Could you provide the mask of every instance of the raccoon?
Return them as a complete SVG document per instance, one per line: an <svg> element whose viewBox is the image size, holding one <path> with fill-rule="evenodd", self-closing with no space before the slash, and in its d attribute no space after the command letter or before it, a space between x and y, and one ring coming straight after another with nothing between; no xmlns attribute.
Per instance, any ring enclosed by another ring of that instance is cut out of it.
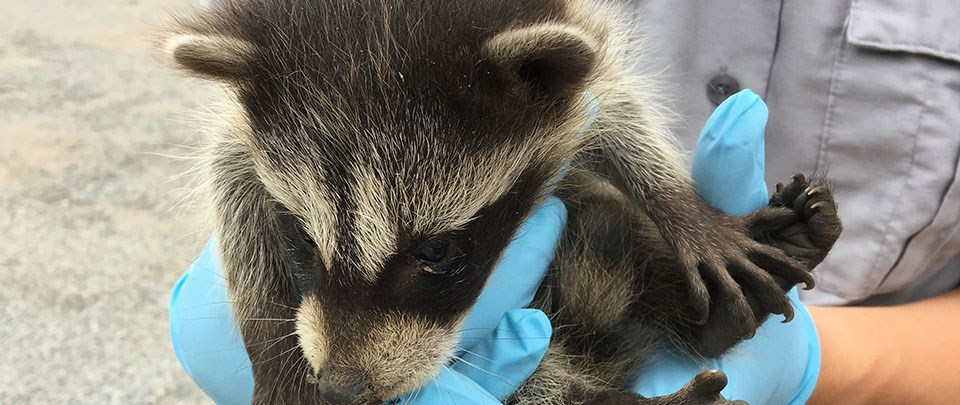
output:
<svg viewBox="0 0 960 405"><path fill-rule="evenodd" d="M716 356L752 333L768 314L793 315L784 291L799 283L814 285L809 270L822 260L842 230L829 187L799 175L777 190L768 208L743 217L724 215L699 198L666 129L669 114L655 96L656 80L635 73L637 43L615 7L593 0L219 0L215 7L180 18L163 36L162 47L172 64L190 74L222 84L232 105L207 148L205 169L225 278L239 327L254 368L254 403L381 403L425 384L455 355L458 328L518 227L547 195L555 192L568 207L568 224L551 269L533 304L550 315L559 327L539 370L509 400L514 403L599 403L678 404L723 403L724 375L717 371L703 372L675 395L647 399L624 390L655 346L669 343L698 356ZM588 127L590 99L600 104ZM270 324L259 319L290 320Z"/></svg>

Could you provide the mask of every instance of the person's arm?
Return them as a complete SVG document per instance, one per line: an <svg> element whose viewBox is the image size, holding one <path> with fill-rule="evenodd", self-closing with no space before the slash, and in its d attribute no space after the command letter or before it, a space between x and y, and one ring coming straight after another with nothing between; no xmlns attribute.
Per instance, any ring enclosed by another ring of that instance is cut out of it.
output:
<svg viewBox="0 0 960 405"><path fill-rule="evenodd" d="M940 296L904 305L884 307L809 307L819 334L821 346L821 373L809 404L950 404L960 402L960 323L956 320L960 312L960 289Z"/></svg>

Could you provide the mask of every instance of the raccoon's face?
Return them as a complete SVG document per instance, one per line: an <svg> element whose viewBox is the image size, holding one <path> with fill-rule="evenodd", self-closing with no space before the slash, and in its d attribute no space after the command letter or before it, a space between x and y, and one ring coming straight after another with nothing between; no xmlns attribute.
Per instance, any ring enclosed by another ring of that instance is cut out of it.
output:
<svg viewBox="0 0 960 405"><path fill-rule="evenodd" d="M337 68L320 55L298 53L298 45L198 31L173 35L166 45L175 63L191 72L231 84L245 122L225 137L246 148L256 179L275 201L274 234L264 235L283 245L282 266L290 287L297 292L296 331L302 352L329 401L383 401L427 383L457 351L458 329L516 230L547 193L579 145L577 131L585 120L580 107L580 92L594 67L597 49L578 29L556 24L542 24L465 37L468 43L456 45L456 51L408 45L405 60L351 60L350 69Z"/></svg>
<svg viewBox="0 0 960 405"><path fill-rule="evenodd" d="M287 210L279 215L290 260L287 268L302 297L297 313L296 329L304 355L318 376L334 387L350 387L354 391L369 391L378 399L388 399L429 381L456 351L457 329L519 225L544 194L559 167L545 161L501 167L508 156L485 156L456 148L438 156L427 152L432 146L415 143L403 146L405 158L391 163L383 151L370 153L377 158L345 166L349 170L335 175L345 181L342 187L328 185L332 190L315 194L308 201L335 215L316 212L294 197L281 197ZM523 158L536 158L516 150Z"/></svg>
<svg viewBox="0 0 960 405"><path fill-rule="evenodd" d="M451 133L476 133L480 130L450 124L455 118L436 112L420 112L417 117L406 116L400 122L377 122L374 127L337 129L359 143L346 146L338 141L318 148L338 152L297 157L295 147L272 153L262 153L266 145L258 145L259 175L278 204L278 216L291 282L301 296L296 319L296 329L303 352L318 377L334 387L354 387L350 391L369 391L384 400L416 387L433 377L456 351L457 329L515 232L555 180L563 162L560 147L507 139L503 145L451 141ZM270 156L282 156L273 162Z"/></svg>

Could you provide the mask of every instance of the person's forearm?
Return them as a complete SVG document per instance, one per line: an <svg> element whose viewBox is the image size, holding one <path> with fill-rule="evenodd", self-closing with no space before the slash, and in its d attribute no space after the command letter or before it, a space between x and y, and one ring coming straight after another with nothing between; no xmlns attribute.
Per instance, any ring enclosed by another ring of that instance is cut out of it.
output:
<svg viewBox="0 0 960 405"><path fill-rule="evenodd" d="M809 307L817 328L822 348L821 372L809 404L892 404L921 403L925 404L956 403L960 398L960 321L960 290L911 304L888 307Z"/></svg>

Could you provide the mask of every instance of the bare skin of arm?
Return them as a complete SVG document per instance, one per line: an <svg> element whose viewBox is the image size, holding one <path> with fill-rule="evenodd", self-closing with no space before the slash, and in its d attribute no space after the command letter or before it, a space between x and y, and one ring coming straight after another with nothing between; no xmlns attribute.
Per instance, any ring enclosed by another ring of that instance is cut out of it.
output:
<svg viewBox="0 0 960 405"><path fill-rule="evenodd" d="M960 324L960 289L940 296L904 305L885 307L809 307L820 337L822 352L821 372L809 404L952 404L960 400Z"/></svg>

